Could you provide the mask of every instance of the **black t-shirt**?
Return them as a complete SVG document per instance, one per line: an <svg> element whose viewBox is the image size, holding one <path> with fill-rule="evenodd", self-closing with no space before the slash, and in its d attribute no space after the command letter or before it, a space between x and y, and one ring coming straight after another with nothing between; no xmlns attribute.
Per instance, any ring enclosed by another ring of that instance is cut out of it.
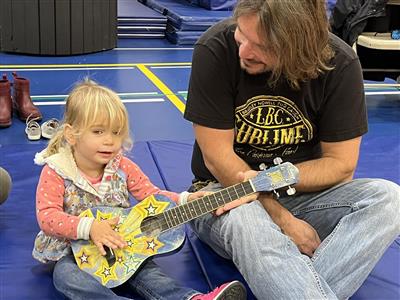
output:
<svg viewBox="0 0 400 300"><path fill-rule="evenodd" d="M226 20L211 27L197 42L194 49L187 104L184 116L189 121L207 127L219 129L235 129L234 151L256 171L260 163L271 164L273 159L278 156L285 161L296 163L321 157L320 141L335 142L351 139L362 135L367 132L367 119L361 67L357 56L350 47L334 35L330 35L330 42L335 54L331 62L335 69L326 72L317 78L302 83L299 90L291 89L286 80L281 80L273 89L266 83L270 73L251 75L241 69L238 53L238 47L234 39L235 26L232 21ZM192 159L192 171L197 179L215 179L205 166L199 145L195 142Z"/></svg>

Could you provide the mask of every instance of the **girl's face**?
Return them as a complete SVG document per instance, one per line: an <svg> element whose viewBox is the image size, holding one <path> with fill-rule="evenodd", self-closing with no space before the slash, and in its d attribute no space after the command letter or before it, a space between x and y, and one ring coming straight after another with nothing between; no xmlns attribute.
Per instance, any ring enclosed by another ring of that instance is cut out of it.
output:
<svg viewBox="0 0 400 300"><path fill-rule="evenodd" d="M70 136L67 140L74 150L74 157L78 168L90 176L97 176L101 174L106 164L116 156L119 152L121 150L123 139L118 129L109 128L109 126L101 125L107 123L99 122L94 124L89 128L77 136Z"/></svg>

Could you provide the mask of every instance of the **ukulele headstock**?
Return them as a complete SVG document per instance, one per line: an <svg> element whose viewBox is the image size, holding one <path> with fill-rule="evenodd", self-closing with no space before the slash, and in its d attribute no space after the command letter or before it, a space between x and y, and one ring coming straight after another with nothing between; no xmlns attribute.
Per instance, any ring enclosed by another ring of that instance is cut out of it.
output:
<svg viewBox="0 0 400 300"><path fill-rule="evenodd" d="M299 171L292 163L288 162L281 163L281 159L276 159L273 161L277 164L267 169L261 165L259 166L264 169L258 172L258 174L250 180L252 184L257 192L266 191L273 191L277 193L276 190L280 189L284 187L289 187L287 191L288 195L292 195L295 193L295 189L290 186L298 182L298 177Z"/></svg>

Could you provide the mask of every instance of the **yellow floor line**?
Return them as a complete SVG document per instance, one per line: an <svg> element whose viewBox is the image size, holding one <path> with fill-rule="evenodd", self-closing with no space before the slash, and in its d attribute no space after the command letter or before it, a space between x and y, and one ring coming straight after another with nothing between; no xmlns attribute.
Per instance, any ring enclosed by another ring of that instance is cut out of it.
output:
<svg viewBox="0 0 400 300"><path fill-rule="evenodd" d="M53 64L45 65L47 64L27 65L0 65L0 69L12 68L16 69L25 68L72 68L77 67L75 68L96 67L138 67L139 65L148 66L189 66L192 64L189 62L180 62L172 63L174 62L170 62L168 63L139 63L141 64L133 63L108 64Z"/></svg>
<svg viewBox="0 0 400 300"><path fill-rule="evenodd" d="M160 79L143 64L137 64L137 68L159 89L178 109L183 115L185 109L185 105Z"/></svg>

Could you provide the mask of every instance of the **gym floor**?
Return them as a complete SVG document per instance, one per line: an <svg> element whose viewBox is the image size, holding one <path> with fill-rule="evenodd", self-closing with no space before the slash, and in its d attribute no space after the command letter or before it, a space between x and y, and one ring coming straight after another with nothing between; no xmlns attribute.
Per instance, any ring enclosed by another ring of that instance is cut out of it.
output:
<svg viewBox="0 0 400 300"><path fill-rule="evenodd" d="M5 73L12 83L12 72L16 71L20 77L30 79L32 99L43 114L43 122L51 118L61 119L65 97L77 82L88 77L116 91L121 97L129 111L132 135L135 142L164 141L193 141L192 125L183 119L190 69L192 47L177 47L164 40L120 40L116 49L87 55L56 57L47 57L0 53L0 74ZM38 178L32 178L32 174L23 172L33 168L33 158L35 153L45 147L47 140L29 141L25 133L25 124L14 115L12 125L8 128L0 129L0 165L5 166L13 177L18 177L9 198L0 208L0 299L22 299L8 289L19 279L18 273L9 271L18 264L22 271L34 263L30 257L34 236L20 233L18 241L13 240L11 234L18 226L30 226L29 230L37 231L34 210L34 195ZM369 131L363 140L359 165L355 177L380 177L400 183L400 89L384 87L373 87L366 90L369 119ZM25 199L19 199L23 193L27 193ZM23 246L24 258L19 257ZM20 219L25 219L26 225L22 225ZM11 275L5 277L3 269ZM21 286L22 290L27 288L33 291L30 287ZM16 297L2 298L7 295ZM29 281L31 286L36 281ZM398 275L395 281L399 282ZM38 272L32 269L32 273ZM394 82L389 80L385 83Z"/></svg>

